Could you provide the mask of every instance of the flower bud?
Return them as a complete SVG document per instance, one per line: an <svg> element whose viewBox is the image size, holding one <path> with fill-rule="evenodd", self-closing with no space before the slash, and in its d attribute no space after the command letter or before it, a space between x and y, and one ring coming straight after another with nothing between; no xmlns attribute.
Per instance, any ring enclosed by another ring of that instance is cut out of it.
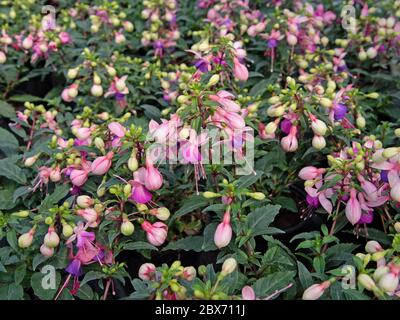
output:
<svg viewBox="0 0 400 320"><path fill-rule="evenodd" d="M210 87L211 87L217 84L218 83L220 78L218 74L216 74L212 76L209 80L207 86Z"/></svg>
<svg viewBox="0 0 400 320"><path fill-rule="evenodd" d="M325 98L321 98L320 101L320 103L323 107L328 108L332 107L332 100L329 99L324 97Z"/></svg>
<svg viewBox="0 0 400 320"><path fill-rule="evenodd" d="M229 258L225 260L222 266L221 275L225 276L235 271L235 270L237 266L237 261L233 258Z"/></svg>
<svg viewBox="0 0 400 320"><path fill-rule="evenodd" d="M151 263L145 263L140 266L138 273L139 278L143 280L151 280L154 276L156 269L155 265Z"/></svg>
<svg viewBox="0 0 400 320"><path fill-rule="evenodd" d="M378 283L379 288L388 293L391 293L395 291L399 284L399 280L398 275L392 272L391 272L384 274L380 279Z"/></svg>
<svg viewBox="0 0 400 320"><path fill-rule="evenodd" d="M251 193L249 193L245 194L251 197L256 200L260 201L264 200L266 196L265 195L264 193L260 192L255 192Z"/></svg>
<svg viewBox="0 0 400 320"><path fill-rule="evenodd" d="M268 103L272 105L276 104L280 102L280 100L279 96L273 96L268 99Z"/></svg>
<svg viewBox="0 0 400 320"><path fill-rule="evenodd" d="M21 235L18 239L18 246L21 248L27 248L31 245L33 241L33 237L35 232L35 228L34 226L31 230L26 233Z"/></svg>
<svg viewBox="0 0 400 320"><path fill-rule="evenodd" d="M77 197L76 202L78 206L84 209L89 207L93 205L94 204L94 200L90 197L86 195L81 195Z"/></svg>
<svg viewBox="0 0 400 320"><path fill-rule="evenodd" d="M398 154L399 154L399 148L395 147L389 147L391 148L387 148L383 151L382 156L387 159L388 159Z"/></svg>
<svg viewBox="0 0 400 320"><path fill-rule="evenodd" d="M207 191L205 192L203 192L203 197L210 199L213 198L221 197L221 194L213 192Z"/></svg>
<svg viewBox="0 0 400 320"><path fill-rule="evenodd" d="M139 165L138 161L134 155L131 155L131 156L128 161L128 167L130 171L134 172L138 169Z"/></svg>
<svg viewBox="0 0 400 320"><path fill-rule="evenodd" d="M369 49L368 47L367 53L366 51L368 57L371 59L373 59L377 56L378 52L376 48L374 47L370 47Z"/></svg>
<svg viewBox="0 0 400 320"><path fill-rule="evenodd" d="M42 244L40 248L40 251L42 255L46 257L50 257L54 255L54 248L47 247L45 244Z"/></svg>
<svg viewBox="0 0 400 320"><path fill-rule="evenodd" d="M121 225L120 230L123 235L128 236L132 235L134 232L134 227L133 223L129 221L126 215L124 215L123 221Z"/></svg>
<svg viewBox="0 0 400 320"><path fill-rule="evenodd" d="M54 248L58 246L60 241L58 234L55 231L53 227L49 227L48 231L44 238L44 244L49 248Z"/></svg>
<svg viewBox="0 0 400 320"><path fill-rule="evenodd" d="M384 275L388 273L389 273L390 270L388 266L379 266L374 272L373 277L375 281L379 281L382 277Z"/></svg>
<svg viewBox="0 0 400 320"><path fill-rule="evenodd" d="M274 122L269 122L265 127L265 131L267 134L271 134L275 133L275 132L277 129L278 125L273 121Z"/></svg>
<svg viewBox="0 0 400 320"><path fill-rule="evenodd" d="M99 97L103 95L103 89L101 85L95 84L91 87L91 89L90 90L92 95L95 97Z"/></svg>
<svg viewBox="0 0 400 320"><path fill-rule="evenodd" d="M326 123L318 119L314 119L316 120L312 121L311 127L313 131L316 135L323 136L326 134L327 128Z"/></svg>
<svg viewBox="0 0 400 320"><path fill-rule="evenodd" d="M325 138L321 136L315 135L312 140L312 145L314 148L318 150L322 150L326 146L326 142Z"/></svg>
<svg viewBox="0 0 400 320"><path fill-rule="evenodd" d="M39 156L40 155L36 155L31 157L30 157L25 160L24 164L26 167L30 167L33 166L33 165L37 160Z"/></svg>
<svg viewBox="0 0 400 320"><path fill-rule="evenodd" d="M157 209L155 215L159 220L166 221L170 216L170 211L165 207L161 207Z"/></svg>
<svg viewBox="0 0 400 320"><path fill-rule="evenodd" d="M305 300L316 300L320 298L328 287L330 286L330 281L326 281L320 284L315 284L311 286L304 291L302 299Z"/></svg>
<svg viewBox="0 0 400 320"><path fill-rule="evenodd" d="M77 77L79 69L77 68L72 68L74 69L69 69L67 73L67 77L72 80L73 79L75 79Z"/></svg>
<svg viewBox="0 0 400 320"><path fill-rule="evenodd" d="M196 276L196 269L194 267L190 266L189 267L185 267L182 274L182 277L188 281L192 281Z"/></svg>
<svg viewBox="0 0 400 320"><path fill-rule="evenodd" d="M365 248L366 252L370 253L374 253L380 251L384 250L383 249L380 244L376 241L375 240L371 240L366 243Z"/></svg>
<svg viewBox="0 0 400 320"><path fill-rule="evenodd" d="M21 211L20 211L10 214L13 216L21 218L25 218L29 216L29 211L25 210Z"/></svg>
<svg viewBox="0 0 400 320"><path fill-rule="evenodd" d="M395 231L398 233L400 233L400 222L396 222L394 225Z"/></svg>
<svg viewBox="0 0 400 320"><path fill-rule="evenodd" d="M358 275L357 279L360 285L361 285L366 289L370 291L372 291L376 286L375 282L374 281L369 275L361 273L361 274Z"/></svg>
<svg viewBox="0 0 400 320"><path fill-rule="evenodd" d="M356 119L356 123L357 127L361 129L365 128L366 124L366 122L365 118L360 115L358 115Z"/></svg>
<svg viewBox="0 0 400 320"><path fill-rule="evenodd" d="M0 64L4 64L6 62L7 58L7 57L3 51L0 51Z"/></svg>
<svg viewBox="0 0 400 320"><path fill-rule="evenodd" d="M62 233L65 238L69 238L73 233L73 227L70 225L66 223L65 223L61 226L63 226L62 231Z"/></svg>

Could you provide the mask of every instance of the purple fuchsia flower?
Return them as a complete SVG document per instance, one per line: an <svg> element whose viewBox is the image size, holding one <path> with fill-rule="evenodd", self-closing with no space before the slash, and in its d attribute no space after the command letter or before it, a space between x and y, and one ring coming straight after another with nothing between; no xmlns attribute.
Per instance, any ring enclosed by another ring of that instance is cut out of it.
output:
<svg viewBox="0 0 400 320"><path fill-rule="evenodd" d="M285 134L289 134L292 126L292 122L288 119L285 119L281 121L280 125L281 131L285 133Z"/></svg>
<svg viewBox="0 0 400 320"><path fill-rule="evenodd" d="M105 94L104 97L109 97L114 96L118 104L121 108L125 108L127 106L126 95L129 94L129 90L127 86L126 85L126 81L127 77L126 75L119 78L115 76L108 90Z"/></svg>
<svg viewBox="0 0 400 320"><path fill-rule="evenodd" d="M338 103L339 104L334 104L333 107L334 118L337 122L338 121L342 120L346 116L348 109L344 104Z"/></svg>
<svg viewBox="0 0 400 320"><path fill-rule="evenodd" d="M306 199L307 203L311 206L315 208L318 208L319 206L319 202L318 197L313 197L308 194L307 193Z"/></svg>
<svg viewBox="0 0 400 320"><path fill-rule="evenodd" d="M152 195L150 191L145 187L146 177L146 169L143 167L134 172L134 179L129 181L132 187L132 191L131 195L129 199L141 204L144 204L150 202L152 198Z"/></svg>

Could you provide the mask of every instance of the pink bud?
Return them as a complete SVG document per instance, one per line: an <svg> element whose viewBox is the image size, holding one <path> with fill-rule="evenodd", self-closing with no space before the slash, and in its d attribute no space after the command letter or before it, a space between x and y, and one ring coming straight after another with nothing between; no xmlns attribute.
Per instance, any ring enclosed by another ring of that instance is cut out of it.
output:
<svg viewBox="0 0 400 320"><path fill-rule="evenodd" d="M397 202L400 202L400 180L399 182L395 183L393 187L391 189L390 194L392 199Z"/></svg>
<svg viewBox="0 0 400 320"><path fill-rule="evenodd" d="M94 209L90 208L85 208L87 209L79 209L77 212L77 214L83 218L89 223L97 222L96 221L98 217L98 214Z"/></svg>
<svg viewBox="0 0 400 320"><path fill-rule="evenodd" d="M69 33L65 32L60 32L59 37L60 40L62 44L66 44L70 42L71 40L71 35L70 37Z"/></svg>
<svg viewBox="0 0 400 320"><path fill-rule="evenodd" d="M308 166L300 170L299 175L300 178L304 180L312 180L316 178L325 172L325 169L322 168L320 169L317 168L312 166Z"/></svg>
<svg viewBox="0 0 400 320"><path fill-rule="evenodd" d="M286 39L289 45L292 46L296 45L298 40L296 36L290 33L287 33L286 35Z"/></svg>
<svg viewBox="0 0 400 320"><path fill-rule="evenodd" d="M54 248L50 248L48 247L44 244L42 244L40 248L40 251L43 256L48 257L49 257L53 256L54 252Z"/></svg>
<svg viewBox="0 0 400 320"><path fill-rule="evenodd" d="M328 281L326 281L320 284L315 284L311 286L304 291L302 299L305 300L316 300L321 297L326 289L330 286L330 282Z"/></svg>
<svg viewBox="0 0 400 320"><path fill-rule="evenodd" d="M146 232L148 241L155 246L159 246L163 244L165 242L167 235L168 229L167 225L161 222L157 222L153 224L147 221L144 221L141 226L144 231Z"/></svg>
<svg viewBox="0 0 400 320"><path fill-rule="evenodd" d="M233 73L235 77L241 81L247 81L249 74L247 69L245 65L239 62L239 61L235 56L233 59L234 66L233 69Z"/></svg>
<svg viewBox="0 0 400 320"><path fill-rule="evenodd" d="M245 300L256 300L256 296L254 291L252 287L248 286L246 286L242 288L242 299Z"/></svg>
<svg viewBox="0 0 400 320"><path fill-rule="evenodd" d="M143 280L151 280L154 276L156 269L155 265L151 263L145 263L140 266L138 274L139 278Z"/></svg>
<svg viewBox="0 0 400 320"><path fill-rule="evenodd" d="M71 172L70 177L71 181L73 185L78 187L81 186L87 181L88 177L88 171L84 170L79 170L75 169Z"/></svg>
<svg viewBox="0 0 400 320"><path fill-rule="evenodd" d="M57 182L61 180L61 173L59 167L56 168L52 170L51 169L50 176L50 180L53 182Z"/></svg>
<svg viewBox="0 0 400 320"><path fill-rule="evenodd" d="M158 169L154 167L153 163L148 159L146 162L145 183L146 188L149 190L157 190L161 187L163 182L163 178Z"/></svg>
<svg viewBox="0 0 400 320"><path fill-rule="evenodd" d="M89 138L91 134L91 130L90 128L86 128L82 127L83 128L78 128L74 130L73 131L76 137L80 140L85 140Z"/></svg>
<svg viewBox="0 0 400 320"><path fill-rule="evenodd" d="M347 203L345 211L347 219L348 219L353 226L355 224L360 220L361 216L361 207L359 202L357 199L357 194L355 189L352 189L350 193L350 198L348 202Z"/></svg>
<svg viewBox="0 0 400 320"><path fill-rule="evenodd" d="M108 172L112 164L112 159L114 155L115 154L111 151L105 156L99 157L92 162L91 167L91 172L95 175L103 175Z"/></svg>
<svg viewBox="0 0 400 320"><path fill-rule="evenodd" d="M55 231L53 227L49 227L48 231L45 236L44 239L44 245L48 247L49 248L54 248L58 246L60 241L60 239L58 235Z"/></svg>
<svg viewBox="0 0 400 320"><path fill-rule="evenodd" d="M290 130L290 134L285 137L281 139L281 144L284 151L289 152L293 152L297 150L298 148L298 141L296 136L297 132L297 128L296 126L292 126Z"/></svg>
<svg viewBox="0 0 400 320"><path fill-rule="evenodd" d="M194 267L190 266L189 267L185 267L182 274L182 277L188 281L192 281L196 276L196 269Z"/></svg>
<svg viewBox="0 0 400 320"><path fill-rule="evenodd" d="M220 248L227 246L230 242L232 237L232 229L230 223L230 213L231 212L227 211L224 214L223 220L217 227L214 236L214 242L217 247Z"/></svg>
<svg viewBox="0 0 400 320"><path fill-rule="evenodd" d="M111 130L109 131L118 137L121 138L125 136L126 130L120 123L116 122L113 122L108 125L108 129Z"/></svg>

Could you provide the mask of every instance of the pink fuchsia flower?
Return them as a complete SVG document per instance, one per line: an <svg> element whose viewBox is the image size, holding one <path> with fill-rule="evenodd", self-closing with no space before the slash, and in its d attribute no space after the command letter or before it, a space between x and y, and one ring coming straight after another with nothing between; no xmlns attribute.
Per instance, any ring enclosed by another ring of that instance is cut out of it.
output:
<svg viewBox="0 0 400 320"><path fill-rule="evenodd" d="M103 175L108 172L112 164L112 159L114 155L114 154L111 150L107 155L99 157L94 160L91 165L91 173L95 175Z"/></svg>
<svg viewBox="0 0 400 320"><path fill-rule="evenodd" d="M246 286L242 288L242 300L256 300L256 296L254 291L252 287L248 286Z"/></svg>
<svg viewBox="0 0 400 320"><path fill-rule="evenodd" d="M234 57L233 60L234 65L233 68L233 73L235 77L236 78L241 81L247 81L249 75L248 70L244 64L240 63L241 62L237 59L239 58Z"/></svg>
<svg viewBox="0 0 400 320"><path fill-rule="evenodd" d="M138 273L139 278L146 281L151 280L153 279L155 274L156 268L154 264L150 263L145 263L140 266Z"/></svg>
<svg viewBox="0 0 400 320"><path fill-rule="evenodd" d="M74 83L73 83L62 91L61 98L66 102L70 102L74 100L74 99L78 94L78 84Z"/></svg>
<svg viewBox="0 0 400 320"><path fill-rule="evenodd" d="M144 221L141 226L142 228L146 233L147 239L151 244L155 246L159 246L163 244L165 242L167 235L168 229L167 225L161 222L157 222L153 224L147 221Z"/></svg>
<svg viewBox="0 0 400 320"><path fill-rule="evenodd" d="M90 224L96 222L98 217L98 213L92 208L88 208L84 209L79 209L77 212L77 214L83 218Z"/></svg>
<svg viewBox="0 0 400 320"><path fill-rule="evenodd" d="M326 172L326 169L322 168L317 168L312 166L308 166L300 170L299 175L300 178L304 180L312 180L318 177L319 177Z"/></svg>
<svg viewBox="0 0 400 320"><path fill-rule="evenodd" d="M224 213L223 220L217 227L214 236L214 242L217 247L220 248L227 246L230 242L232 238L232 228L230 222L230 211L228 210Z"/></svg>
<svg viewBox="0 0 400 320"><path fill-rule="evenodd" d="M345 211L347 219L348 219L353 226L355 224L360 220L361 216L361 207L360 203L357 198L357 192L355 189L351 189L350 194L350 198L347 203Z"/></svg>
<svg viewBox="0 0 400 320"><path fill-rule="evenodd" d="M306 187L305 189L307 193L311 198L313 202L312 205L316 204L315 203L315 198L317 198L322 207L329 213L332 213L333 207L332 203L328 199L332 197L334 193L334 191L330 188L320 191L318 190L322 187L323 183L322 179L315 183L314 187ZM329 180L334 177L332 175L327 178L327 180Z"/></svg>
<svg viewBox="0 0 400 320"><path fill-rule="evenodd" d="M130 180L129 182L132 186L132 191L131 195L129 199L141 204L147 203L147 202L151 201L152 197L152 195L149 191L145 186L145 183L146 169L142 167L143 168L141 168L134 172L134 180Z"/></svg>
<svg viewBox="0 0 400 320"><path fill-rule="evenodd" d="M67 44L72 42L72 40L70 34L67 32L63 32L65 31L61 32L60 31L59 38L62 44Z"/></svg>
<svg viewBox="0 0 400 320"><path fill-rule="evenodd" d="M239 112L241 109L239 105L235 102L233 101L234 97L234 95L225 90L221 90L215 95L208 95L209 99L216 102L226 110L226 111L231 112Z"/></svg>
<svg viewBox="0 0 400 320"><path fill-rule="evenodd" d="M169 120L161 119L161 124L158 124L155 120L151 120L149 124L149 132L152 138L154 138L156 142L162 144L166 142L170 145L176 143L178 138L177 134L178 128L181 124L181 121L178 115L173 114Z"/></svg>
<svg viewBox="0 0 400 320"><path fill-rule="evenodd" d="M320 284L315 284L306 289L303 294L302 299L305 300L316 300L320 298L328 287L330 286L330 281L326 281Z"/></svg>
<svg viewBox="0 0 400 320"><path fill-rule="evenodd" d="M126 132L126 130L120 123L116 122L111 122L108 126L108 128L112 134L113 134L119 138L121 138L125 136Z"/></svg>
<svg viewBox="0 0 400 320"><path fill-rule="evenodd" d="M163 178L157 168L155 168L151 160L147 159L146 162L145 181L145 185L148 190L157 190L161 188L163 182Z"/></svg>
<svg viewBox="0 0 400 320"><path fill-rule="evenodd" d="M292 126L290 130L290 133L285 137L281 139L281 144L284 151L289 152L293 152L297 150L298 149L297 130L298 132L297 126Z"/></svg>
<svg viewBox="0 0 400 320"><path fill-rule="evenodd" d="M180 152L183 158L183 163L199 164L202 160L202 156L199 148L206 143L209 139L206 132L199 135L197 135L196 131L190 128L189 140L183 139L179 142L181 143Z"/></svg>
<svg viewBox="0 0 400 320"><path fill-rule="evenodd" d="M122 108L126 107L127 103L125 95L129 94L129 89L126 85L126 82L127 76L120 77L122 78L115 77L110 86L108 90L105 94L104 97L109 97L114 96L117 101L117 102L121 108Z"/></svg>
<svg viewBox="0 0 400 320"><path fill-rule="evenodd" d="M220 107L218 107L212 117L212 121L216 124L214 125L221 127L221 123L224 123L234 130L237 129L243 129L246 125L244 120L242 116L234 112L229 112L224 109Z"/></svg>
<svg viewBox="0 0 400 320"><path fill-rule="evenodd" d="M73 169L70 174L71 183L75 186L79 187L83 185L87 181L89 172L91 172L88 170L82 169Z"/></svg>

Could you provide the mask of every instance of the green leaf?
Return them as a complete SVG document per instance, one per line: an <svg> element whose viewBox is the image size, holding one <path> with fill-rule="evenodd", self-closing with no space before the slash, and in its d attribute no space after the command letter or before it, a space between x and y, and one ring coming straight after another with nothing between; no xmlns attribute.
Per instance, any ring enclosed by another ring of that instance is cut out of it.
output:
<svg viewBox="0 0 400 320"><path fill-rule="evenodd" d="M86 273L83 279L80 283L82 286L90 281L96 280L99 279L103 279L107 277L104 273L96 271L88 271L90 272Z"/></svg>
<svg viewBox="0 0 400 320"><path fill-rule="evenodd" d="M14 283L10 284L1 285L0 288L0 300L22 300L23 298L24 291L22 286Z"/></svg>
<svg viewBox="0 0 400 320"><path fill-rule="evenodd" d="M302 262L298 261L297 263L298 267L298 274L301 286L302 286L303 290L304 290L312 285L312 278L311 274Z"/></svg>
<svg viewBox="0 0 400 320"><path fill-rule="evenodd" d="M4 129L0 127L0 149L8 156L10 156L16 154L18 150L19 145L18 141L14 135L7 130Z"/></svg>
<svg viewBox="0 0 400 320"><path fill-rule="evenodd" d="M264 298L272 294L278 290L282 289L291 283L293 283L296 272L290 271L284 272L276 272L269 275L265 277L258 279L253 286L256 296L260 298Z"/></svg>
<svg viewBox="0 0 400 320"><path fill-rule="evenodd" d="M24 102L28 101L29 102L33 102L44 101L44 99L39 97L27 94L22 94L20 95L15 95L9 98L10 101L20 102Z"/></svg>
<svg viewBox="0 0 400 320"><path fill-rule="evenodd" d="M325 260L324 256L318 256L313 259L313 266L315 270L318 274L323 275L325 270Z"/></svg>
<svg viewBox="0 0 400 320"><path fill-rule="evenodd" d="M281 207L278 205L268 205L263 207L258 208L250 213L247 217L246 226L249 231L248 237L254 237L259 235L268 234L267 229L270 224L274 221L276 215L278 214Z"/></svg>
<svg viewBox="0 0 400 320"><path fill-rule="evenodd" d="M140 106L144 111L144 113L149 119L158 120L161 118L161 111L156 107L152 105L146 104L144 104Z"/></svg>
<svg viewBox="0 0 400 320"><path fill-rule="evenodd" d="M10 188L6 188L8 189L0 190L0 210L9 210L15 207L16 203L13 201L13 197L14 189Z"/></svg>
<svg viewBox="0 0 400 320"><path fill-rule="evenodd" d="M61 281L61 275L53 269L49 269L49 271L43 270L43 272L37 272L32 274L31 281L31 286L34 291L34 294L38 297L43 300L52 300L56 294Z"/></svg>
<svg viewBox="0 0 400 320"><path fill-rule="evenodd" d="M344 295L347 301L348 300L370 300L370 298L366 295L359 291L354 289L346 289L348 290L343 290Z"/></svg>
<svg viewBox="0 0 400 320"><path fill-rule="evenodd" d="M132 242L124 244L124 247L123 245L124 250L153 250L157 251L158 249L154 246L149 243L141 241L136 241L138 242Z"/></svg>
<svg viewBox="0 0 400 320"><path fill-rule="evenodd" d="M86 285L81 285L77 293L77 297L83 300L93 300L94 295L93 291L90 286L85 284Z"/></svg>
<svg viewBox="0 0 400 320"><path fill-rule="evenodd" d="M169 224L176 219L199 208L206 206L208 203L207 199L201 196L194 196L189 199L185 201L184 202L180 209L174 213L171 217Z"/></svg>
<svg viewBox="0 0 400 320"><path fill-rule="evenodd" d="M240 189L248 188L250 186L260 179L263 174L264 173L260 171L256 171L255 174L252 174L240 177L238 180L238 182L237 187Z"/></svg>
<svg viewBox="0 0 400 320"><path fill-rule="evenodd" d="M22 169L15 165L14 160L10 158L8 158L0 160L0 176L3 176L9 179L17 182L20 184L25 184L27 180L25 175L22 170Z"/></svg>
<svg viewBox="0 0 400 320"><path fill-rule="evenodd" d="M5 101L0 100L0 114L2 117L9 118L14 118L16 117L16 113L14 107Z"/></svg>
<svg viewBox="0 0 400 320"><path fill-rule="evenodd" d="M46 211L55 205L61 200L67 196L71 187L67 184L63 184L65 185L57 185L53 193L45 198L42 203L38 208L40 213L41 212L45 212Z"/></svg>
<svg viewBox="0 0 400 320"><path fill-rule="evenodd" d="M14 280L16 284L20 284L23 280L25 278L26 272L26 265L27 264L23 263L15 269L14 274Z"/></svg>
<svg viewBox="0 0 400 320"><path fill-rule="evenodd" d="M204 240L204 236L190 236L185 238L177 240L178 241L170 242L164 249L163 247L163 251L170 250L179 250L190 251L192 250L197 252L201 252Z"/></svg>

